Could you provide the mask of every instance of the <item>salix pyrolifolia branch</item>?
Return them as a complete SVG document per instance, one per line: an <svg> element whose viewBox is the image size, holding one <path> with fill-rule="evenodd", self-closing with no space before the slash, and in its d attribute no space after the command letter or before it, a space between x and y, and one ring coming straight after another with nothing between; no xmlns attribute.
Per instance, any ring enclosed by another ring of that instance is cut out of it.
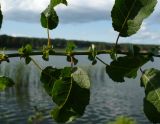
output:
<svg viewBox="0 0 160 124"><path fill-rule="evenodd" d="M139 48L135 47L130 51L122 51L117 49L118 42L120 37L126 37L130 36L134 34L139 30L144 19L152 13L157 2L157 0L115 0L115 3L111 13L112 19L113 28L119 33L116 40L115 47L110 50L97 50L95 45L91 45L88 51L75 51L76 46L72 43L68 43L65 51L55 51L52 47L50 35L48 31L54 29L58 26L59 20L58 16L54 8L61 3L67 5L67 0L50 0L50 2L46 9L41 13L41 23L42 27L47 29L48 41L47 45L43 47L42 52L33 51L31 45L27 45L20 48L18 53L5 54L5 53L0 54L0 62L5 61L9 61L10 58L15 57L19 57L25 59L26 64L29 64L31 61L42 71L40 79L42 83L44 88L53 101L57 105L51 110L51 115L55 120L56 122L63 123L72 121L78 117L80 117L84 114L86 106L89 104L90 96L90 83L89 78L87 74L84 70L80 68L74 66L79 62L74 56L86 55L93 65L96 64L97 60L104 64L106 67L106 72L111 79L116 82L124 82L126 78L136 78L139 68L142 72L141 83L145 90L144 107L144 111L149 120L154 123L160 123L160 86L159 82L160 78L160 70L154 69L150 69L142 71L141 67L151 60L153 61L153 57L160 57L159 53L156 50L156 54L153 52L142 52ZM42 69L39 65L32 57L32 56L42 55L43 59L48 61L50 56L66 56L68 61L71 63L71 66L58 69L51 66L49 66L42 70ZM5 76L0 76L0 91L4 90L8 87L10 87L14 85L13 81L9 78ZM110 54L112 60L110 64L104 63L106 62L97 56L101 54ZM2 12L0 6L0 29L2 23L3 17ZM121 54L120 56L115 54Z"/></svg>

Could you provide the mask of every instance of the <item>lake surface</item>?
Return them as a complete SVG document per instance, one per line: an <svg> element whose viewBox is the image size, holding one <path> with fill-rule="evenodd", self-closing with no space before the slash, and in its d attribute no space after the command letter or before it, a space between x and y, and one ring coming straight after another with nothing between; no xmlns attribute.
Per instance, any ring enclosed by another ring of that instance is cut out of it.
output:
<svg viewBox="0 0 160 124"><path fill-rule="evenodd" d="M144 89L140 87L140 71L136 79L126 79L126 82L122 83L117 83L112 81L105 72L105 66L98 62L96 66L92 66L90 61L87 60L87 56L78 56L79 60L79 66L85 69L88 73L92 84L91 91L90 103L87 107L84 115L80 118L73 122L72 124L106 124L107 122L112 120L116 117L122 115L129 116L137 120L138 124L150 124L150 123L145 116L143 112L143 105ZM51 99L45 92L41 85L41 83L39 79L40 75L40 71L31 63L28 65L23 65L24 62L19 59L13 58L9 64L4 62L0 66L0 74L12 77L16 83L16 86L5 91L0 93L0 124L27 124L28 116L35 114L35 106L41 111L43 111L44 119L40 124L56 124L49 114L51 109L55 106ZM39 55L33 58L39 63L42 68L44 68L48 65L55 67L61 67L68 66L71 65L67 62L65 57L51 57L49 62L44 62ZM155 59L154 63L149 62L142 68L145 69L155 67L160 69L159 59ZM99 57L108 63L110 63L110 58L106 55L102 55Z"/></svg>

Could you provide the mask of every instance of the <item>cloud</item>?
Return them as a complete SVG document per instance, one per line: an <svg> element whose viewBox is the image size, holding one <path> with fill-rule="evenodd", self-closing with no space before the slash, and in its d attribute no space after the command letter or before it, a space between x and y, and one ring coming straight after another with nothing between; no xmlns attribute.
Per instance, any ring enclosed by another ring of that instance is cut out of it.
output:
<svg viewBox="0 0 160 124"><path fill-rule="evenodd" d="M87 22L100 21L108 19L110 19L110 12L114 2L114 0L68 0L69 5L67 7L63 5L58 6L56 9L62 23L76 23ZM3 10L4 17L6 20L10 20L28 22L38 22L40 17L40 13L46 8L49 3L49 0L38 0L40 1L34 0L24 0L26 1L18 0L1 0L2 12Z"/></svg>

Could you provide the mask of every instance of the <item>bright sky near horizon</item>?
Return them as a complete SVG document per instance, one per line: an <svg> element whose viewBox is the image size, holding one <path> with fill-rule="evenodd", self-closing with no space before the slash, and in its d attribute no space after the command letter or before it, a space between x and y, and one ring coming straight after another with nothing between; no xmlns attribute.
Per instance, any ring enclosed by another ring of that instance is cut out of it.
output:
<svg viewBox="0 0 160 124"><path fill-rule="evenodd" d="M63 5L59 5L56 9L60 18L60 23L56 29L51 32L51 37L54 38L77 39L78 40L103 41L106 42L115 42L116 38L118 34L112 27L112 21L110 15L111 10L113 6L115 0L68 0L68 5L67 7ZM40 18L40 14L47 6L50 0L39 0L41 1L35 0L0 0L2 10L4 17L2 28L0 34L6 34L14 36L40 37L47 37L46 30L41 27L39 19ZM158 3L153 13L150 17L145 20L140 31L136 34L128 38L121 38L120 41L122 43L126 42L133 43L139 43L160 44L160 4Z"/></svg>

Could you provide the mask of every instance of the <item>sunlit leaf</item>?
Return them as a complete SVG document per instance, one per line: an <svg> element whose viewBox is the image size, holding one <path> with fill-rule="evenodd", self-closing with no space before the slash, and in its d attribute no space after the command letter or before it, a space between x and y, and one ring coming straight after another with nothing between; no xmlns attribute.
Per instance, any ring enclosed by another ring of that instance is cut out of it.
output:
<svg viewBox="0 0 160 124"><path fill-rule="evenodd" d="M157 2L157 0L115 0L115 3L111 13L112 18L112 22L114 29L120 33L120 36L125 37L130 36L134 34L139 30L144 19L150 15L152 13Z"/></svg>
<svg viewBox="0 0 160 124"><path fill-rule="evenodd" d="M96 58L97 54L97 50L95 45L93 43L89 48L89 52L90 52L88 56L88 58L91 62L92 60L92 65L95 65L97 62Z"/></svg>
<svg viewBox="0 0 160 124"><path fill-rule="evenodd" d="M145 89L144 108L144 111L147 117L151 122L156 123L160 123L160 71L156 69L152 69L154 68L150 69L149 69L145 71L144 72L141 78L141 87L142 85Z"/></svg>
<svg viewBox="0 0 160 124"><path fill-rule="evenodd" d="M135 78L137 76L137 72L140 67L144 64L149 61L149 57L141 56L126 56L124 57L120 57L116 60L112 61L110 65L106 66L106 71L111 79L114 81L118 82L122 82L126 81L124 79L124 77L131 78Z"/></svg>
<svg viewBox="0 0 160 124"><path fill-rule="evenodd" d="M13 80L11 78L4 76L0 76L0 91L4 91L5 89L13 86L14 84Z"/></svg>
<svg viewBox="0 0 160 124"><path fill-rule="evenodd" d="M67 5L68 4L66 0L51 0L51 3L53 7L54 7L61 3Z"/></svg>
<svg viewBox="0 0 160 124"><path fill-rule="evenodd" d="M110 124L136 124L136 121L133 119L128 117L120 116L121 117L117 117L115 121L107 123Z"/></svg>

